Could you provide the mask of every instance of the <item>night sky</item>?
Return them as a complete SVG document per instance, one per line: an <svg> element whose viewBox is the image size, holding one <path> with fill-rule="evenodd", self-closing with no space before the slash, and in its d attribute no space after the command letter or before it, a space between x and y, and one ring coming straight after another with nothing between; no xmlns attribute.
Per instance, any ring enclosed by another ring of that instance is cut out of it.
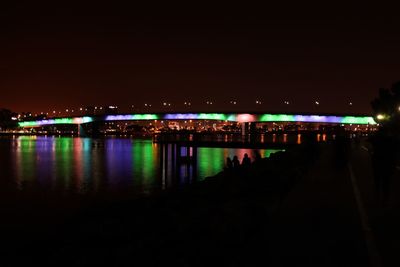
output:
<svg viewBox="0 0 400 267"><path fill-rule="evenodd" d="M43 4L30 1L0 7L0 85L1 91L0 106L17 111L44 112L88 105L118 105L124 109L133 104L137 107L149 102L157 109L163 101L171 102L175 110L186 110L182 103L188 100L193 103L192 109L208 111L214 110L281 111L301 112L370 113L370 102L380 87L388 87L400 78L400 26L397 8L388 6L347 5L337 6L334 1L294 4L287 2L280 4L258 6L250 5L244 0L239 6L231 2L207 5L203 2L186 1L186 5L159 4L153 1L147 5L133 3L125 5L110 1L105 5L95 1L91 4L75 4L69 1L55 1ZM211 99L215 104L209 107L203 103ZM230 99L239 102L235 107L229 104ZM262 105L255 106L255 100L263 100ZM282 103L286 100L291 101L288 107ZM318 107L313 103L317 100L321 102Z"/></svg>

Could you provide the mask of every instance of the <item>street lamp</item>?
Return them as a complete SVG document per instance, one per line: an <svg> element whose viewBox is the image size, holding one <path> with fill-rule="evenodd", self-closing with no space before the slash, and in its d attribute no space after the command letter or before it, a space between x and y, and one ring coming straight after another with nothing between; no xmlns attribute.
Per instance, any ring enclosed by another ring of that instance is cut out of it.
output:
<svg viewBox="0 0 400 267"><path fill-rule="evenodd" d="M383 120L387 117L386 116L382 114L378 114L377 117L378 120Z"/></svg>

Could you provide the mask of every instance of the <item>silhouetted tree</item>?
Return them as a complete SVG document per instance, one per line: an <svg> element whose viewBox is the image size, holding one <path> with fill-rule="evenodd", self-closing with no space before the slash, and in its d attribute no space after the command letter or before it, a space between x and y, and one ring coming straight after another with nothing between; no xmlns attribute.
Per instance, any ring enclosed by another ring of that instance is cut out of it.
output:
<svg viewBox="0 0 400 267"><path fill-rule="evenodd" d="M379 131L369 138L369 140L372 146L372 165L374 173L374 182L378 199L383 203L384 205L389 197L389 195L392 177L398 161L400 122L400 82L395 82L390 89L383 88L379 90L379 95L370 103L373 109L375 121L381 125Z"/></svg>
<svg viewBox="0 0 400 267"><path fill-rule="evenodd" d="M2 130L6 130L8 129L17 127L17 123L15 120L11 119L17 115L11 111L7 109L1 109L0 107L0 129Z"/></svg>
<svg viewBox="0 0 400 267"><path fill-rule="evenodd" d="M378 97L374 99L371 103L372 108L374 113L374 117L376 121L389 131L400 132L400 82L395 82L390 89L384 88L380 88Z"/></svg>

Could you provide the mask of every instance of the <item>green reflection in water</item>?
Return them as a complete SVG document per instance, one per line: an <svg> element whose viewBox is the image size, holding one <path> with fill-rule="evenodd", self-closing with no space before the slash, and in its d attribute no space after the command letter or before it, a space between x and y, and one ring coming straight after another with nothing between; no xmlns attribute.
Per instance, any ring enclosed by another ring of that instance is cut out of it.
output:
<svg viewBox="0 0 400 267"><path fill-rule="evenodd" d="M56 177L56 185L62 187L67 188L71 188L71 172L73 168L73 160L74 156L73 155L74 149L76 149L73 145L73 138L64 137L55 139L56 163L57 163L56 170L56 174L61 176Z"/></svg>
<svg viewBox="0 0 400 267"><path fill-rule="evenodd" d="M147 186L155 183L155 180L157 176L158 158L158 150L153 143L152 140L135 140L132 144L132 158L133 174L134 184L142 184L145 186Z"/></svg>
<svg viewBox="0 0 400 267"><path fill-rule="evenodd" d="M19 189L23 189L26 183L34 181L35 177L36 169L35 159L36 157L35 153L36 149L36 137L24 136L18 138L17 143L16 160L17 180L16 182L19 188Z"/></svg>

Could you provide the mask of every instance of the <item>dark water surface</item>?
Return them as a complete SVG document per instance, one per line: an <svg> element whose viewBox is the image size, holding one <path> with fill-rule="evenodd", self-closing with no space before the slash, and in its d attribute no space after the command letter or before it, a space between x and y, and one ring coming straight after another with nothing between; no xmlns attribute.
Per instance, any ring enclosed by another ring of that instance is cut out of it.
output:
<svg viewBox="0 0 400 267"><path fill-rule="evenodd" d="M147 139L108 138L104 139L61 137L46 137L22 136L12 138L0 137L0 177L3 190L32 193L33 192L57 192L61 194L72 194L93 195L123 192L147 193L154 189L164 189L170 187L174 174L170 173L173 168L170 163L162 165L161 151L160 146ZM200 181L209 176L215 175L223 169L226 157L238 156L241 160L246 152L254 158L254 150L250 149L210 148L197 148L197 167L193 170L193 166L179 166L179 180L176 184L181 185L190 183L196 180ZM264 158L278 150L258 150Z"/></svg>

